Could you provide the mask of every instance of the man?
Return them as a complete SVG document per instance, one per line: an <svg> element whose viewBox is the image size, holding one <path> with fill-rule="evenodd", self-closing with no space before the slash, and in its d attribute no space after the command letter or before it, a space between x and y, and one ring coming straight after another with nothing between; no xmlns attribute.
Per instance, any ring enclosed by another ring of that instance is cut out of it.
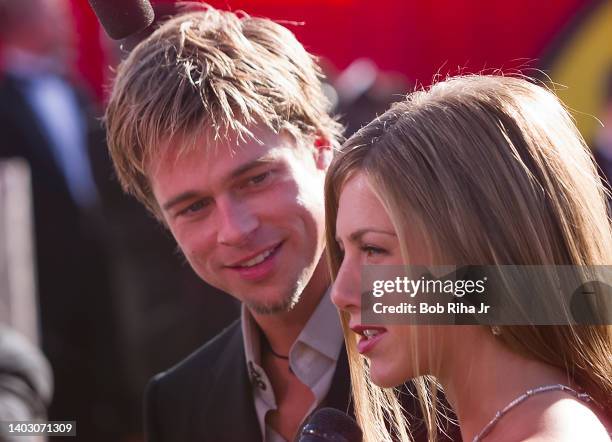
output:
<svg viewBox="0 0 612 442"><path fill-rule="evenodd" d="M322 405L348 410L349 393L348 371L337 314L326 293L330 283L324 258L323 179L333 151L340 137L340 126L327 114L327 102L321 90L319 68L289 30L271 21L207 8L172 18L133 50L119 68L106 115L109 146L123 188L134 195L171 231L187 261L202 279L242 301L241 319L174 368L153 378L146 393L146 433L148 441L291 441L308 414Z"/></svg>

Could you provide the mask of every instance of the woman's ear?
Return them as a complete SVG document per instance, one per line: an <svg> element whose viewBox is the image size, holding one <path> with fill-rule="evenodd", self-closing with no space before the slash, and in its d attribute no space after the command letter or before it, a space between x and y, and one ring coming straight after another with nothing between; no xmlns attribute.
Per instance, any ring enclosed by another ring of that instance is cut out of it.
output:
<svg viewBox="0 0 612 442"><path fill-rule="evenodd" d="M317 135L314 141L314 156L316 165L319 170L326 171L330 164L333 157L333 152L331 146L331 144L328 139L321 135Z"/></svg>

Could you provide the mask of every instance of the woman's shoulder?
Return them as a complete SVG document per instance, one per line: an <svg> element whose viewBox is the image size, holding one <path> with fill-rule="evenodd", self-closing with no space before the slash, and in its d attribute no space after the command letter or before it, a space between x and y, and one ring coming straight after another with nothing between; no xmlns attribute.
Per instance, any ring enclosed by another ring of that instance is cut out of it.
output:
<svg viewBox="0 0 612 442"><path fill-rule="evenodd" d="M573 442L578 441L601 442L608 442L612 440L610 434L612 427L609 417L605 417L605 410L592 402L585 402L564 392L554 391L545 395L533 396L530 401L526 401L522 404L509 412L499 422L485 442L556 442Z"/></svg>
<svg viewBox="0 0 612 442"><path fill-rule="evenodd" d="M559 442L583 440L593 442L611 442L610 430L612 430L611 423L605 415L605 411L592 403L586 403L575 398L565 397L554 400L541 414L533 433L524 440L530 442L545 442L552 441Z"/></svg>

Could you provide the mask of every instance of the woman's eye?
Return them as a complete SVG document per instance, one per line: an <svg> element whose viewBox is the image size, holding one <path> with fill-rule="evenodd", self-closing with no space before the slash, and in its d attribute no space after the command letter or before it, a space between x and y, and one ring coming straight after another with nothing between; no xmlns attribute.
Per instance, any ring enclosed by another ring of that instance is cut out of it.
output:
<svg viewBox="0 0 612 442"><path fill-rule="evenodd" d="M387 253L384 249L377 247L369 245L365 245L361 247L361 250L365 253L368 258L371 258L377 256L384 255Z"/></svg>

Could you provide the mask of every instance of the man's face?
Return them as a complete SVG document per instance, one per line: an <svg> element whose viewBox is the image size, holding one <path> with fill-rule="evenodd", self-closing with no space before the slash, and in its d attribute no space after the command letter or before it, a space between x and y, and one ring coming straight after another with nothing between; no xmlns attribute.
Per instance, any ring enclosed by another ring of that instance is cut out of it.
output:
<svg viewBox="0 0 612 442"><path fill-rule="evenodd" d="M183 139L177 136L162 146L165 153L150 163L149 176L154 194L167 224L191 266L203 280L245 302L248 307L259 313L274 313L288 310L293 307L315 271L324 247L324 215L323 184L326 165L319 157L323 153L310 146L300 146L288 135L278 135L263 129L256 132L263 145L250 140L239 145L222 143L215 148L206 149L204 137L200 138L201 146L181 155L175 153Z"/></svg>

